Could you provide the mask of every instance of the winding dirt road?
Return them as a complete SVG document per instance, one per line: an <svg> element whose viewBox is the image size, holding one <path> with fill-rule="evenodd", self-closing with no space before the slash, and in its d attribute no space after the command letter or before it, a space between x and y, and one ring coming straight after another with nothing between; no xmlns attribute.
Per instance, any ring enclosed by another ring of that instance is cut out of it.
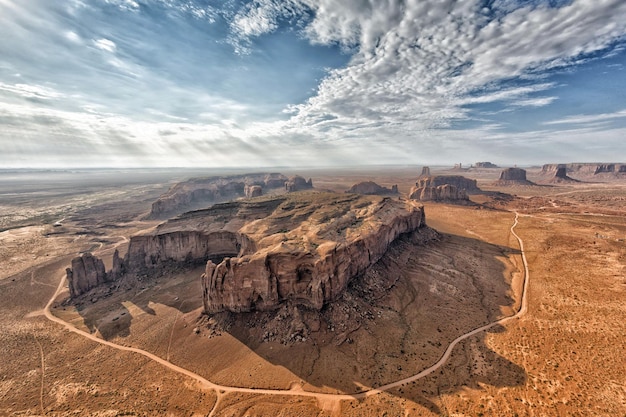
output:
<svg viewBox="0 0 626 417"><path fill-rule="evenodd" d="M288 396L311 397L317 399L320 404L336 403L343 400L350 400L366 398L420 379L425 377L442 367L448 360L455 346L460 342L470 337L523 316L528 311L528 301L527 297L529 282L529 271L522 239L516 234L514 230L518 223L519 214L515 211L515 220L510 229L511 233L518 241L524 268L524 272L520 307L516 314L498 320L474 329L458 337L451 342L438 361L428 368L415 375L369 390L353 394L331 394L306 391L296 384L289 390L235 387L219 385L212 382L201 376L142 349L120 345L99 338L94 335L81 330L53 315L49 309L64 287L65 281L64 273L55 292L48 302L44 309L45 317L74 333L97 343L122 351L136 353L162 365L175 372L196 380L203 388L216 391L217 401L209 416L214 414L223 395L229 393L243 393Z"/></svg>

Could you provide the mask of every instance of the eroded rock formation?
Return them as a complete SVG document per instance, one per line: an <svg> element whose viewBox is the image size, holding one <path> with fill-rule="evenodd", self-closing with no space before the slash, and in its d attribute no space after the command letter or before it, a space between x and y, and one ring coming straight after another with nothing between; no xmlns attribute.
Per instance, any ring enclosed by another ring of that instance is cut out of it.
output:
<svg viewBox="0 0 626 417"><path fill-rule="evenodd" d="M208 203L222 202L236 198L246 196L246 186L250 187L259 186L262 194L264 190L279 189L283 188L288 178L278 173L255 173L242 175L207 177L209 178L196 178L176 184L152 204L150 218L161 218L178 214Z"/></svg>
<svg viewBox="0 0 626 417"><path fill-rule="evenodd" d="M566 176L572 180L601 180L626 179L626 163L570 163L568 164L545 164L542 168L541 175L555 180L558 178L568 181L565 177L557 177L556 174L559 168L565 168Z"/></svg>
<svg viewBox="0 0 626 417"><path fill-rule="evenodd" d="M470 199L465 190L459 189L455 186L450 184L445 184L435 187L419 187L415 186L411 188L409 198L413 200L424 201L466 201Z"/></svg>
<svg viewBox="0 0 626 417"><path fill-rule="evenodd" d="M493 184L503 186L518 185L534 185L533 183L527 180L526 174L526 170L519 168L506 168L501 172L499 180Z"/></svg>
<svg viewBox="0 0 626 417"><path fill-rule="evenodd" d="M112 270L107 273L101 260L87 254L74 260L68 274L72 296L77 296L102 283L118 279L126 274L149 277L168 267L180 268L192 264L206 264L202 279L204 309L211 313L222 311L238 312L276 309L288 303L318 310L341 295L350 281L355 279L383 256L390 244L402 235L418 236L425 227L423 207L415 202L395 200L388 197L312 192L298 193L218 204L208 209L191 212L166 222L147 232L131 237L127 253L123 260L115 252Z"/></svg>
<svg viewBox="0 0 626 417"><path fill-rule="evenodd" d="M469 193L480 191L476 184L476 180L471 179L461 176L431 176L427 177L420 177L415 186L410 189L409 198L413 200L424 201L469 201Z"/></svg>
<svg viewBox="0 0 626 417"><path fill-rule="evenodd" d="M352 193L368 195L381 195L396 194L398 193L398 189L397 185L393 185L391 189L381 186L374 182L370 181L365 181L353 185L346 193Z"/></svg>
<svg viewBox="0 0 626 417"><path fill-rule="evenodd" d="M306 190L313 188L312 179L306 180L302 177L298 175L291 177L285 183L285 190L288 192L292 192Z"/></svg>
<svg viewBox="0 0 626 417"><path fill-rule="evenodd" d="M225 259L217 264L209 260L202 278L204 307L208 314L223 311L240 312L273 310L287 302L318 310L338 297L346 288L349 281L359 276L382 257L391 243L401 235L414 232L425 225L423 208L410 202L404 202L378 197L374 200L367 200L363 197L352 196L350 200L341 200L335 196L330 206L320 206L313 211L307 210L307 220L286 225L282 231L269 235L265 233L258 235L254 229L242 229L257 245L256 252ZM284 205L268 216L268 222L285 216Z"/></svg>
<svg viewBox="0 0 626 417"><path fill-rule="evenodd" d="M475 164L475 168L498 168L498 166L497 165L490 162L476 162Z"/></svg>
<svg viewBox="0 0 626 417"><path fill-rule="evenodd" d="M71 268L66 268L66 274L71 298L76 297L108 281L108 277L102 260L94 256L89 252L87 252L71 260Z"/></svg>
<svg viewBox="0 0 626 417"><path fill-rule="evenodd" d="M429 177L431 176L430 169L428 166L424 166L421 173L420 178L425 177Z"/></svg>
<svg viewBox="0 0 626 417"><path fill-rule="evenodd" d="M244 189L245 197L250 198L257 197L262 195L262 187L258 185L246 185Z"/></svg>

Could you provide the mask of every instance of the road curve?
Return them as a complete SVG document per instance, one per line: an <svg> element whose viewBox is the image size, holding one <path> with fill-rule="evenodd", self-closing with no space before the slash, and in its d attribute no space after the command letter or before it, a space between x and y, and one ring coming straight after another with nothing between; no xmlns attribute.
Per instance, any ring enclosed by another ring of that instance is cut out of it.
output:
<svg viewBox="0 0 626 417"><path fill-rule="evenodd" d="M350 400L366 398L420 379L432 373L442 367L450 357L455 346L460 342L468 338L498 325L502 325L525 314L528 309L528 302L527 297L529 282L529 271L522 239L515 233L514 229L518 223L519 214L515 211L515 220L510 229L511 233L518 241L524 268L524 272L520 308L514 315L498 320L474 329L458 337L452 341L438 361L430 367L414 375L379 387L353 394L335 394L310 392L301 389L292 389L288 390L234 387L216 384L193 372L172 363L147 351L137 348L120 345L97 337L94 335L79 329L52 314L50 310L51 306L58 295L63 289L65 282L64 273L55 292L48 302L44 309L44 314L47 319L59 324L68 330L92 341L121 351L132 352L143 356L173 371L186 376L195 380L204 388L215 390L219 397L226 393L244 393L289 396L312 397L322 401L331 401Z"/></svg>

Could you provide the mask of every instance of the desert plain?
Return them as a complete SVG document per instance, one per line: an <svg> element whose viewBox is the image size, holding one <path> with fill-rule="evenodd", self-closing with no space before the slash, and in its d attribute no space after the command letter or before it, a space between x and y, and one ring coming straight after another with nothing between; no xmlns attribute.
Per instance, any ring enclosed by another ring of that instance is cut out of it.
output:
<svg viewBox="0 0 626 417"><path fill-rule="evenodd" d="M534 185L497 185L499 168L454 170L446 167L430 167L434 174L453 174L475 179L482 192L472 194L468 204L423 202L426 222L437 233L424 243L399 238L376 264L350 285L342 297L306 319L310 331L295 340L284 340L267 332L283 315L282 309L270 316L253 312L214 318L202 313L201 266L173 269L114 288L99 288L70 301L65 270L79 253L92 252L110 268L114 250L126 253L130 236L153 229L164 220L149 219L150 204L177 182L190 177L225 174L208 170L6 171L0 175L0 415L156 416L626 416L626 179L613 179ZM422 167L376 167L372 168L280 170L312 179L315 189L342 193L360 181L374 181L387 188L397 184L400 198L406 198ZM542 183L541 168L527 168L529 180Z"/></svg>

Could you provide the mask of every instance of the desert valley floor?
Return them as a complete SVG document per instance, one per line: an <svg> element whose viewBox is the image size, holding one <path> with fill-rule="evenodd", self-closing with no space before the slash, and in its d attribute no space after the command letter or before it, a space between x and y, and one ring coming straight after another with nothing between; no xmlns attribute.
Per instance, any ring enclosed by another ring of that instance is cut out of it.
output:
<svg viewBox="0 0 626 417"><path fill-rule="evenodd" d="M425 222L439 234L421 245L401 238L361 278L364 284L350 286L341 301L325 309L306 338L284 341L267 336L264 318L254 313L240 314L218 327L202 313L201 266L174 270L140 280L124 291L96 289L70 303L65 275L73 257L88 251L102 258L110 269L114 250L126 253L129 237L163 222L147 218L152 203L175 183L193 176L217 175L221 172L175 170L161 171L12 172L0 177L0 416L120 416L590 416L626 416L626 179L598 182L582 181L540 185L495 185L500 169L472 169L461 172L440 168L433 173L463 175L477 180L482 192L470 195L471 202L464 205L424 202ZM418 179L420 167L378 167L369 169L301 170L296 173L312 179L315 188L343 193L356 183L370 180L387 187L397 184L402 199ZM540 182L540 168L528 170L529 179ZM485 329L459 340L460 336L487 325Z"/></svg>

